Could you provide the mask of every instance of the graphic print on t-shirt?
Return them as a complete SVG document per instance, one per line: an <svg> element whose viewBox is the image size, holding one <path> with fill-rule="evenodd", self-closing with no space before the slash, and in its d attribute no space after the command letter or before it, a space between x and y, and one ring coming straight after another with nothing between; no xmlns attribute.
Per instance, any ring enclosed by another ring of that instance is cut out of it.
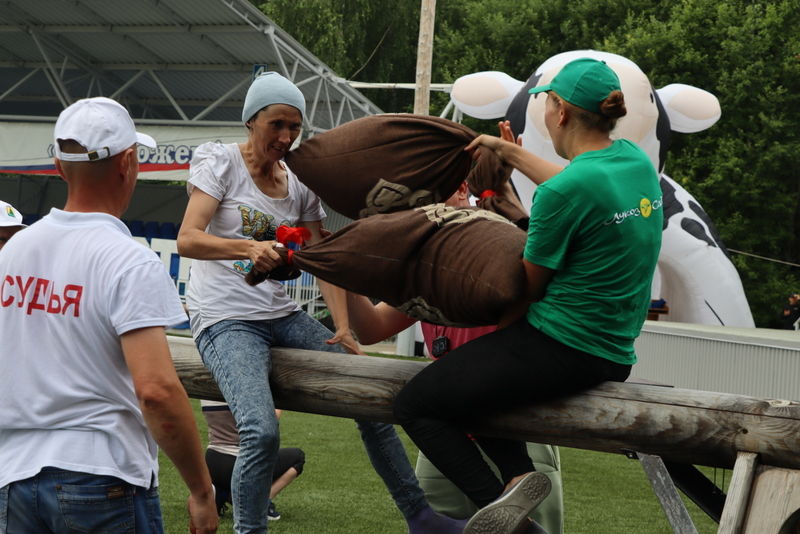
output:
<svg viewBox="0 0 800 534"><path fill-rule="evenodd" d="M242 220L242 233L245 237L258 241L275 240L278 226L283 225L291 226L290 221L281 221L276 224L274 216L260 211L250 206L244 205L238 207ZM249 260L238 260L233 265L234 270L241 273L248 273L252 268L252 262Z"/></svg>
<svg viewBox="0 0 800 534"><path fill-rule="evenodd" d="M606 226L613 224L620 224L632 217L638 217L649 218L653 212L663 208L663 197L659 196L658 198L652 201L644 196L639 202L639 205L630 209L621 211L613 214L610 218L603 223Z"/></svg>

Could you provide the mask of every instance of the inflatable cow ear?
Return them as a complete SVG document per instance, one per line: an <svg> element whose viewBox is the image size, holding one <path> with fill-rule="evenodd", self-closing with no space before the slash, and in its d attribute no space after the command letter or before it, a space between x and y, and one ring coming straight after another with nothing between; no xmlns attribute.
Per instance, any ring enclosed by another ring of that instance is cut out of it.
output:
<svg viewBox="0 0 800 534"><path fill-rule="evenodd" d="M504 116L511 102L524 83L504 73L496 71L487 71L469 74L461 77L454 82L451 92L451 99L459 110L469 116L480 119L496 119Z"/></svg>
<svg viewBox="0 0 800 534"><path fill-rule="evenodd" d="M669 118L671 130L680 133L692 133L706 130L718 121L721 115L721 110L719 102L716 96L702 89L687 84L670 84L656 91Z"/></svg>

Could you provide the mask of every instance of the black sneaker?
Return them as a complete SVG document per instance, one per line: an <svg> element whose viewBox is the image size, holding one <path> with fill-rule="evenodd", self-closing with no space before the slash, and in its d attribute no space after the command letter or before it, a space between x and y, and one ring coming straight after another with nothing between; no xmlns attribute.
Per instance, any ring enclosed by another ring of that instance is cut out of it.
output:
<svg viewBox="0 0 800 534"><path fill-rule="evenodd" d="M528 518L528 514L541 503L550 492L551 484L547 476L539 472L533 472L525 476L521 481L500 497L474 514L465 527L464 534L510 534L526 530L530 525Z"/></svg>
<svg viewBox="0 0 800 534"><path fill-rule="evenodd" d="M268 520L272 521L275 520L279 520L281 517L280 513L278 513L273 502L271 500L268 509Z"/></svg>

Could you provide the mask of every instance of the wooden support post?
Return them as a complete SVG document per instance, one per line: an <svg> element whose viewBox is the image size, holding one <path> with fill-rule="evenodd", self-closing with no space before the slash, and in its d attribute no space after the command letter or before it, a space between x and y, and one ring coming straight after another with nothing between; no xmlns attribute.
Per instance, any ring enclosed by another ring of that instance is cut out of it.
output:
<svg viewBox="0 0 800 534"><path fill-rule="evenodd" d="M420 20L417 55L414 110L414 114L429 115L429 110L433 43L436 0L421 0Z"/></svg>
<svg viewBox="0 0 800 534"><path fill-rule="evenodd" d="M800 403L759 399L744 396L638 384L606 383L577 395L504 412L476 421L474 433L615 453L634 451L657 455L666 461L731 468L740 450L757 453L764 464L800 470ZM279 348L273 348L271 380L277 406L289 410L394 423L392 404L395 396L405 383L425 366L427 362ZM221 399L219 391L201 362L191 339L172 337L170 344L176 368L189 395L196 398Z"/></svg>
<svg viewBox="0 0 800 534"><path fill-rule="evenodd" d="M660 457L652 455L637 453L641 465L646 474L675 534L698 534L696 529L666 467Z"/></svg>
<svg viewBox="0 0 800 534"><path fill-rule="evenodd" d="M717 534L740 534L744 522L748 501L757 463L757 454L744 452L738 454L729 488L728 494Z"/></svg>
<svg viewBox="0 0 800 534"><path fill-rule="evenodd" d="M731 485L731 496L736 492L735 498L726 504L718 534L762 534L766 533L787 534L797 534L800 530L800 470L781 468L765 465L759 465L750 453L742 453L737 461Z"/></svg>

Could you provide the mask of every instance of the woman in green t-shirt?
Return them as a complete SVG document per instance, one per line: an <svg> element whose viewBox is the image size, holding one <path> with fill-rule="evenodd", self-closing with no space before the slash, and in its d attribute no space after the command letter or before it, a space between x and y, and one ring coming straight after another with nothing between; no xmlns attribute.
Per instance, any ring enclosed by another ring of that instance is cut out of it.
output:
<svg viewBox="0 0 800 534"><path fill-rule="evenodd" d="M468 148L478 158L481 150L489 150L539 184L532 202L528 239L521 258L529 285L517 313L510 313L506 327L466 344L428 366L406 385L396 399L395 415L419 449L481 509L469 521L465 534L544 532L539 525L527 523L528 513L550 492L547 477L535 471L520 442L475 436L476 441L500 469L503 483L499 483L468 434L476 415L572 394L608 380L625 381L636 358L632 345L645 319L650 299L650 288L660 246L663 219L662 200L657 174L646 153L627 140L612 140L610 134L619 118L627 114L617 75L603 62L583 57L566 64L550 83L529 91L547 99L544 120L557 154L571 162L563 169L535 156L514 142L508 123L500 123L502 138L480 135Z"/></svg>

